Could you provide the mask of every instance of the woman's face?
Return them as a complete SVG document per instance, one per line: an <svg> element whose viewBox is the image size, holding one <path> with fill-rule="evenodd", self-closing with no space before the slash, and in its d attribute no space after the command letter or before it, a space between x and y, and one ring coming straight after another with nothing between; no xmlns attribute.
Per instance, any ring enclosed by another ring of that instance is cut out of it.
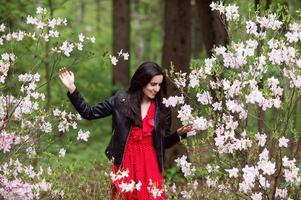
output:
<svg viewBox="0 0 301 200"><path fill-rule="evenodd" d="M155 75L147 85L143 87L143 90L144 96L150 99L154 99L154 98L156 95L160 90L161 85L163 80L163 75L156 75L156 77Z"/></svg>

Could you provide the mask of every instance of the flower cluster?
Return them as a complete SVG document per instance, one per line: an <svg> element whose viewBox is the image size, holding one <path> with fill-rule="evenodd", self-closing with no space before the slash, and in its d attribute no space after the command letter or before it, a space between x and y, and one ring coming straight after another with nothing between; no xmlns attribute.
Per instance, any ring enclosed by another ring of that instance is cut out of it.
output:
<svg viewBox="0 0 301 200"><path fill-rule="evenodd" d="M5 53L1 55L0 66L0 83L4 83L6 78L8 74L9 69L13 64L15 60L15 55L13 54Z"/></svg>
<svg viewBox="0 0 301 200"><path fill-rule="evenodd" d="M36 56L39 48L35 48L35 60L32 62L40 61L31 65L30 72L15 75L16 72L26 68L26 66L19 70L18 67L22 62L22 57L5 50L6 49L12 49L13 42L17 42L20 44L26 40L33 41L33 43L26 43L26 49L30 51L28 44L38 47L46 43L49 46L48 59L50 63L52 58L52 52L61 53L69 58L76 47L78 51L83 51L83 45L90 42L95 44L95 37L89 37L80 32L76 42L63 39L60 32L60 28L67 25L67 20L60 18L49 18L48 11L44 8L38 7L35 16L27 15L25 25L26 30L11 32L4 24L0 24L0 45L3 49L0 59L0 79L1 89L4 93L0 95L0 151L3 155L4 160L0 163L0 196L5 199L37 199L50 197L53 198L59 198L64 196L64 192L58 189L60 186L52 182L59 181L47 176L51 176L51 169L44 170L35 166L29 165L37 155L57 156L47 152L47 148L51 145L57 136L56 132L64 133L71 129L77 129L77 120L82 119L79 115L72 114L58 108L53 110L50 108L45 109L45 95L39 91L43 85L39 85L42 78L38 72L38 67L44 62L43 53L41 53L41 58ZM87 141L90 135L89 131L84 131L80 130L77 136L77 140L82 140ZM59 148L58 157L64 157L66 153L66 148ZM60 64L60 59L54 61L53 70ZM47 145L41 145L46 137ZM14 91L10 91L13 82ZM54 127L56 122L58 123L56 130ZM22 44L16 47L22 47Z"/></svg>
<svg viewBox="0 0 301 200"><path fill-rule="evenodd" d="M122 56L124 60L128 60L129 56L129 53L127 52L123 52L123 49L122 49L118 52L117 56L115 56L109 55L112 65L116 66L117 64L117 63Z"/></svg>
<svg viewBox="0 0 301 200"><path fill-rule="evenodd" d="M82 140L87 142L90 135L90 132L89 131L85 131L85 132L80 129L78 133L77 140Z"/></svg>
<svg viewBox="0 0 301 200"><path fill-rule="evenodd" d="M301 67L300 48L299 44L301 40L300 24L295 22L289 22L274 13L256 17L242 21L238 20L239 16L236 5L225 6L221 3L214 3L211 4L212 10L217 10L221 14L225 16L228 23L241 23L247 33L242 36L243 40L230 42L227 46L215 46L212 50L212 55L201 63L191 67L191 72L182 73L178 72L171 74L175 84L180 90L180 94L176 96L171 96L163 100L166 107L178 107L178 117L183 125L192 124L197 131L205 134L191 138L192 140L201 138L203 144L208 145L209 157L217 163L215 168L208 169L208 174L205 175L207 187L219 192L218 199L227 199L234 195L239 199L241 196L255 200L280 198L285 199L298 198L301 194L296 188L300 187L300 171L296 159L291 156L297 152L290 152L289 145L296 145L287 138L296 133L297 119L292 119L290 115L294 112L298 114L295 108L301 86ZM188 185L182 191L182 198L193 198L194 194L188 189ZM184 163L185 158L177 159L177 163ZM177 187L172 185L171 191Z"/></svg>
<svg viewBox="0 0 301 200"><path fill-rule="evenodd" d="M77 129L77 120L81 120L81 118L79 114L74 114L70 112L68 114L64 109L63 111L57 108L53 110L53 116L57 118L59 120L58 129L59 132L68 132L71 126L73 129Z"/></svg>
<svg viewBox="0 0 301 200"><path fill-rule="evenodd" d="M238 7L234 4L235 5L231 5L225 6L221 3L217 4L219 3L212 2L210 5L212 11L216 10L219 11L220 14L224 14L226 17L227 21L234 21L238 19L239 17L238 11Z"/></svg>
<svg viewBox="0 0 301 200"><path fill-rule="evenodd" d="M192 163L187 162L187 156L183 155L181 158L177 158L175 161L179 167L180 167L182 172L183 172L185 177L192 176L193 176L196 170L194 166L192 166Z"/></svg>
<svg viewBox="0 0 301 200"><path fill-rule="evenodd" d="M8 199L39 199L41 193L49 191L50 192L58 192L55 190L51 191L53 185L44 178L51 175L51 168L49 167L45 171L41 166L39 171L35 171L32 165L25 165L18 160L14 160L10 159L9 162L6 162L0 166L0 193L3 198ZM35 180L35 183L26 182L20 177L26 177L29 179Z"/></svg>
<svg viewBox="0 0 301 200"><path fill-rule="evenodd" d="M0 151L4 152L2 153L10 152L10 150L12 146L12 145L16 145L20 143L20 137L13 133L8 133L5 131L1 131L0 136Z"/></svg>

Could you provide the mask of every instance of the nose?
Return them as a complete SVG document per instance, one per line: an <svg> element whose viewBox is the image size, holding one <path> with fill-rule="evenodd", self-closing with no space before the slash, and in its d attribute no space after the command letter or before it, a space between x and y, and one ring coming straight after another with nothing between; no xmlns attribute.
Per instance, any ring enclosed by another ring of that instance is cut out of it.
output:
<svg viewBox="0 0 301 200"><path fill-rule="evenodd" d="M156 86L155 88L155 92L159 92L160 88L160 86Z"/></svg>

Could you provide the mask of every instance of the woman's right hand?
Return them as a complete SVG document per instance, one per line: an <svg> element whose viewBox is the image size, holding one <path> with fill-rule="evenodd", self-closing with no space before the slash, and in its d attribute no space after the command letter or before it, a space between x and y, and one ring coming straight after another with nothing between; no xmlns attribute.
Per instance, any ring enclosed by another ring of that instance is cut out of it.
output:
<svg viewBox="0 0 301 200"><path fill-rule="evenodd" d="M61 68L59 71L59 75L60 79L64 86L68 89L70 93L73 93L75 91L76 87L74 83L74 79L75 80L73 72L70 71L65 68Z"/></svg>

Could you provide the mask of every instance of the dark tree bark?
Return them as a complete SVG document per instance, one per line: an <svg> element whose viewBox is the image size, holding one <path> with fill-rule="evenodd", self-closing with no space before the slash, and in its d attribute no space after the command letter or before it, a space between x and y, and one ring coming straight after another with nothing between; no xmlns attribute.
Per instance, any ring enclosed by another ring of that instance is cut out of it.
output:
<svg viewBox="0 0 301 200"><path fill-rule="evenodd" d="M113 53L115 54L121 50L122 48L125 52L129 52L130 48L130 11L129 0L113 0ZM119 59L118 65L113 67L113 74L112 81L114 86L123 87L123 88L127 88L129 84L130 69L129 68L129 61L124 61L123 59Z"/></svg>
<svg viewBox="0 0 301 200"><path fill-rule="evenodd" d="M175 71L188 72L191 52L191 7L190 0L165 0L164 20L164 36L163 47L162 64L163 68L168 68L172 62L174 66ZM177 91L176 87L168 80L168 95L176 95ZM177 119L173 114L172 120L175 124L180 125Z"/></svg>
<svg viewBox="0 0 301 200"><path fill-rule="evenodd" d="M202 53L203 47L203 38L201 25L200 20L200 16L198 12L198 8L197 8L195 0L193 0L191 1L192 5L192 26L192 35L191 40L192 54L193 58L199 58L201 51Z"/></svg>
<svg viewBox="0 0 301 200"><path fill-rule="evenodd" d="M168 68L172 61L175 71L187 72L189 68L190 57L191 53L191 7L190 0L165 0L164 11L164 36L163 47L162 64L163 68ZM185 153L185 148L180 144L171 148L166 151L165 167L170 167L170 163L174 164L174 160L175 152L179 154L175 156L177 157ZM173 131L181 125L179 120L176 118L177 114L173 110L172 115L172 129ZM172 95L176 95L178 92L175 86L168 80L167 86L168 90L168 96Z"/></svg>
<svg viewBox="0 0 301 200"><path fill-rule="evenodd" d="M204 39L203 41L206 49L207 54L209 57L212 53L211 51L215 44L216 45L225 45L228 43L228 39L226 23L223 16L222 16L217 12L216 11L212 12L210 6L212 2L212 0L194 0L196 1L196 5L198 9L198 12L201 25L202 35Z"/></svg>
<svg viewBox="0 0 301 200"><path fill-rule="evenodd" d="M191 51L191 9L190 0L165 0L165 9L164 18L165 22L164 27L165 32L164 34L163 51L162 62L162 66L165 68L169 67L171 62L172 62L178 72L180 70L184 72L188 71L188 67L190 59Z"/></svg>

